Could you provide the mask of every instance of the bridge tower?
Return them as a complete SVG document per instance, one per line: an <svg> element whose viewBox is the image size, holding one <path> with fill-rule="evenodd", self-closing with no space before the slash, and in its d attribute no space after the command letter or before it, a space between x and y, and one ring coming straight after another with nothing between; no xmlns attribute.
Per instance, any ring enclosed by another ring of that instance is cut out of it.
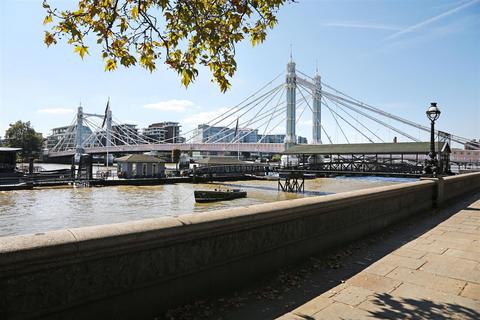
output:
<svg viewBox="0 0 480 320"><path fill-rule="evenodd" d="M75 163L79 163L81 155L84 153L83 144L83 120L84 116L83 112L83 108L81 105L78 107L77 114L76 126L75 135L75 154L74 159Z"/></svg>
<svg viewBox="0 0 480 320"><path fill-rule="evenodd" d="M318 68L315 77L313 78L314 82L314 87L312 91L313 103L312 101L313 107L313 115L312 140L312 144L322 144L321 135L321 103L322 95L321 78L319 74L318 75Z"/></svg>
<svg viewBox="0 0 480 320"><path fill-rule="evenodd" d="M106 145L105 145L107 152L106 157L107 157L106 161L107 165L111 163L113 163L113 155L108 153L112 144L111 136L112 134L112 112L110 108L108 107L106 111Z"/></svg>
<svg viewBox="0 0 480 320"><path fill-rule="evenodd" d="M293 62L292 55L290 55L290 59L287 65L286 84L286 103L287 101L286 129L285 144L296 144L296 82L295 63Z"/></svg>

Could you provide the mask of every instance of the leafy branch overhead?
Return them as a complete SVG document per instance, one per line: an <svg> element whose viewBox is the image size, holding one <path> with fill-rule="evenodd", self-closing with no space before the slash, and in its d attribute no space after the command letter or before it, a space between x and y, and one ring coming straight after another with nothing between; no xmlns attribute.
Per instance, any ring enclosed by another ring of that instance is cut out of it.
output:
<svg viewBox="0 0 480 320"><path fill-rule="evenodd" d="M246 38L250 38L251 44L255 45L265 40L267 30L273 28L277 22L276 15L281 5L295 0L78 0L78 6L75 11L61 11L52 7L44 0L43 6L47 13L43 24L53 23L51 30L45 32L44 42L48 46L56 44L58 39L65 39L82 58L89 54L87 40L93 40L87 35L93 35L96 39L97 44L101 46L106 71L114 71L118 65L128 66L139 65L150 71L154 71L159 60L162 60L181 75L183 85L188 86L198 74L198 65L207 66L223 92L230 86L229 80L236 72L235 45Z"/></svg>

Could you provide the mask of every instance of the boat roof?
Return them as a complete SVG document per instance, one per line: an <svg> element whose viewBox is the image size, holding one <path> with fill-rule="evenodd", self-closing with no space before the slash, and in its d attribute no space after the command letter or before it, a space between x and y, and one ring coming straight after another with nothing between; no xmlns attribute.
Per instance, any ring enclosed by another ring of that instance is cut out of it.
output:
<svg viewBox="0 0 480 320"><path fill-rule="evenodd" d="M141 162L146 163L164 163L165 161L156 157L150 155L144 154L131 154L122 157L116 158L117 163L118 162L137 163Z"/></svg>
<svg viewBox="0 0 480 320"><path fill-rule="evenodd" d="M248 165L265 166L265 164L259 163L255 163L243 161L233 157L218 157L212 156L210 157L204 158L196 161L196 163L204 165Z"/></svg>
<svg viewBox="0 0 480 320"><path fill-rule="evenodd" d="M286 150L283 154L428 154L430 151L430 142L400 142L398 143L371 143L349 144L333 144L311 145L295 145ZM447 142L435 142L435 150L450 154L450 148Z"/></svg>

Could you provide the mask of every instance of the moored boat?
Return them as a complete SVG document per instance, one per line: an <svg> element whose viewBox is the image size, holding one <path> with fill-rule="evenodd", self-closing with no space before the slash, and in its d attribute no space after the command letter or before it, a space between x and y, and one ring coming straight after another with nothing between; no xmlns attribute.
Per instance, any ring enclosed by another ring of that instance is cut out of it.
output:
<svg viewBox="0 0 480 320"><path fill-rule="evenodd" d="M194 190L195 201L201 203L206 202L210 202L230 200L246 197L248 192L238 189L234 189L230 190Z"/></svg>

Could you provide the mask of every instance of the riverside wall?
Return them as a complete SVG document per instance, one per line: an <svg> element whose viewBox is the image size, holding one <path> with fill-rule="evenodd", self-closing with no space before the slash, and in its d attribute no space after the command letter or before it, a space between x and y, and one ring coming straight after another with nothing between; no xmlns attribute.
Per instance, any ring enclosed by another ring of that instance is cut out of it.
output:
<svg viewBox="0 0 480 320"><path fill-rule="evenodd" d="M228 290L284 265L363 236L409 216L428 211L446 201L452 201L464 194L480 189L480 172L435 180L427 180L324 196L291 200L209 212L55 231L43 233L0 238L0 319L27 319L31 318L64 319L106 318L125 319L151 318L167 308L206 294Z"/></svg>

